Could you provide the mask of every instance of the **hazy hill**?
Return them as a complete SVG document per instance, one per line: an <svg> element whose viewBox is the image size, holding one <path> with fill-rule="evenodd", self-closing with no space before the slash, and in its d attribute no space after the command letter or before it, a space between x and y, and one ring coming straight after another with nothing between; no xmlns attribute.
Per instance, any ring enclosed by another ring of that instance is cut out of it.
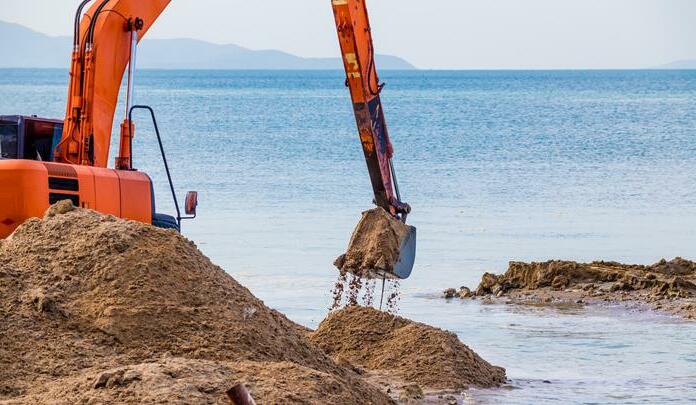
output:
<svg viewBox="0 0 696 405"><path fill-rule="evenodd" d="M678 60L680 61L675 61L661 66L658 68L665 69L696 69L696 60Z"/></svg>
<svg viewBox="0 0 696 405"><path fill-rule="evenodd" d="M220 45L192 39L146 39L141 43L137 63L139 68L188 69L342 69L340 58L304 58L276 50L252 50L235 45ZM0 47L3 55L0 59L0 68L68 68L73 41L68 37L51 37L19 25L0 21ZM414 69L413 65L398 57L386 55L377 55L377 62L379 69Z"/></svg>

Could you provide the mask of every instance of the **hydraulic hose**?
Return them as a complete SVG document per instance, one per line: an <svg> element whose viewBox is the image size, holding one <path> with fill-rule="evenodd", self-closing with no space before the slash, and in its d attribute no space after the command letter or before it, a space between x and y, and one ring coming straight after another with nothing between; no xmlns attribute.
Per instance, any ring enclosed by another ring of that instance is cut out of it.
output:
<svg viewBox="0 0 696 405"><path fill-rule="evenodd" d="M385 84L384 83L380 84L379 82L379 78L376 76L376 81L378 87L376 91L372 88L372 74L376 75L374 48L370 42L369 46L370 52L368 68L368 88L372 96L376 96L380 94Z"/></svg>
<svg viewBox="0 0 696 405"><path fill-rule="evenodd" d="M82 12L84 8L88 3L92 1L93 0L83 0L78 7L75 15L74 22L74 39L73 44L76 49L79 45L79 30L80 18L82 14Z"/></svg>
<svg viewBox="0 0 696 405"><path fill-rule="evenodd" d="M94 13L91 17L89 26L86 34L85 41L82 42L81 63L83 69L80 73L80 88L83 89L84 83L84 73L85 52L87 48L87 43L92 43L92 39L94 28L96 24L97 18L102 10L110 0L103 0ZM86 0L82 3L86 4L89 0Z"/></svg>
<svg viewBox="0 0 696 405"><path fill-rule="evenodd" d="M86 44L93 44L93 37L97 19L98 19L98 16L106 5L110 0L103 0L101 4L99 5L91 19L86 38Z"/></svg>

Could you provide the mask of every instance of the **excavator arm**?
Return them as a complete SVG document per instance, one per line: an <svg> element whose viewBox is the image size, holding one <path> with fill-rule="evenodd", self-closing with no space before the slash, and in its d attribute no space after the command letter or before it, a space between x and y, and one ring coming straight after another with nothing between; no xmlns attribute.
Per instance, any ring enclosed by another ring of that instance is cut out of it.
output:
<svg viewBox="0 0 696 405"><path fill-rule="evenodd" d="M407 216L410 211L410 206L401 200L392 160L393 150L386 124L380 97L380 93L384 85L380 83L375 64L375 56L369 19L365 0L332 0L333 11L346 74L346 86L349 87L359 134L373 189L376 204L405 222Z"/></svg>
<svg viewBox="0 0 696 405"><path fill-rule="evenodd" d="M75 18L74 47L72 55L69 90L64 128L61 140L56 148L54 158L56 162L102 167L107 167L114 116L125 68L134 57L135 44L144 36L171 0L96 0L81 18L82 10L93 0L85 0L79 5ZM121 138L119 154L116 160L116 169L131 169L130 158L130 146L134 128L128 119L128 110L121 128ZM129 101L132 95L132 87L129 82Z"/></svg>
<svg viewBox="0 0 696 405"><path fill-rule="evenodd" d="M375 63L375 55L370 24L365 0L331 0L346 76L345 84L349 88L360 139L374 194L374 203L385 210L371 210L364 212L353 233L346 253L338 257L334 263L341 273L349 272L360 278L382 277L382 298L384 293L384 279L389 278L407 279L410 275L415 262L416 246L416 228L405 224L412 207L401 200L392 158L394 153L386 125L380 94L384 86L379 80ZM372 240L381 240L376 257L364 253L375 250L367 247ZM392 223L385 223L376 227L382 216L390 219ZM387 247L392 245L399 247L396 251Z"/></svg>

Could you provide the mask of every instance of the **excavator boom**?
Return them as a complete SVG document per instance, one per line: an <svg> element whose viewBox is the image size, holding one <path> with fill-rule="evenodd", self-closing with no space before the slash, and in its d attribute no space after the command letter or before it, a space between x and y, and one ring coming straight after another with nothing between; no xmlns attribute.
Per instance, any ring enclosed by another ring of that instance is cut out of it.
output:
<svg viewBox="0 0 696 405"><path fill-rule="evenodd" d="M120 88L126 67L131 59L133 37L139 42L147 32L171 0L96 0L84 15L78 25L81 9L92 0L86 0L80 5L76 17L76 28L71 66L69 90L64 128L62 138L56 149L54 160L58 162L103 167L107 167L114 116ZM127 135L132 136L132 128L128 128Z"/></svg>

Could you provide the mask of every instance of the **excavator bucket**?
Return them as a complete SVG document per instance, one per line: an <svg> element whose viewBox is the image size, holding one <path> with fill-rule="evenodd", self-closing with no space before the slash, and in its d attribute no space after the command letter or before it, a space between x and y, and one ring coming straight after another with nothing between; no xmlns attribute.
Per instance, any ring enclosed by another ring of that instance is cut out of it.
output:
<svg viewBox="0 0 696 405"><path fill-rule="evenodd" d="M351 273L362 278L368 278L405 279L409 277L414 266L416 246L416 228L403 223L380 207L364 212L351 237L346 253L338 257L333 264L343 273Z"/></svg>
<svg viewBox="0 0 696 405"><path fill-rule="evenodd" d="M395 276L400 279L407 279L410 275L415 264L416 246L416 228L412 226L409 226L408 234L402 239L399 250L399 255L393 271Z"/></svg>

